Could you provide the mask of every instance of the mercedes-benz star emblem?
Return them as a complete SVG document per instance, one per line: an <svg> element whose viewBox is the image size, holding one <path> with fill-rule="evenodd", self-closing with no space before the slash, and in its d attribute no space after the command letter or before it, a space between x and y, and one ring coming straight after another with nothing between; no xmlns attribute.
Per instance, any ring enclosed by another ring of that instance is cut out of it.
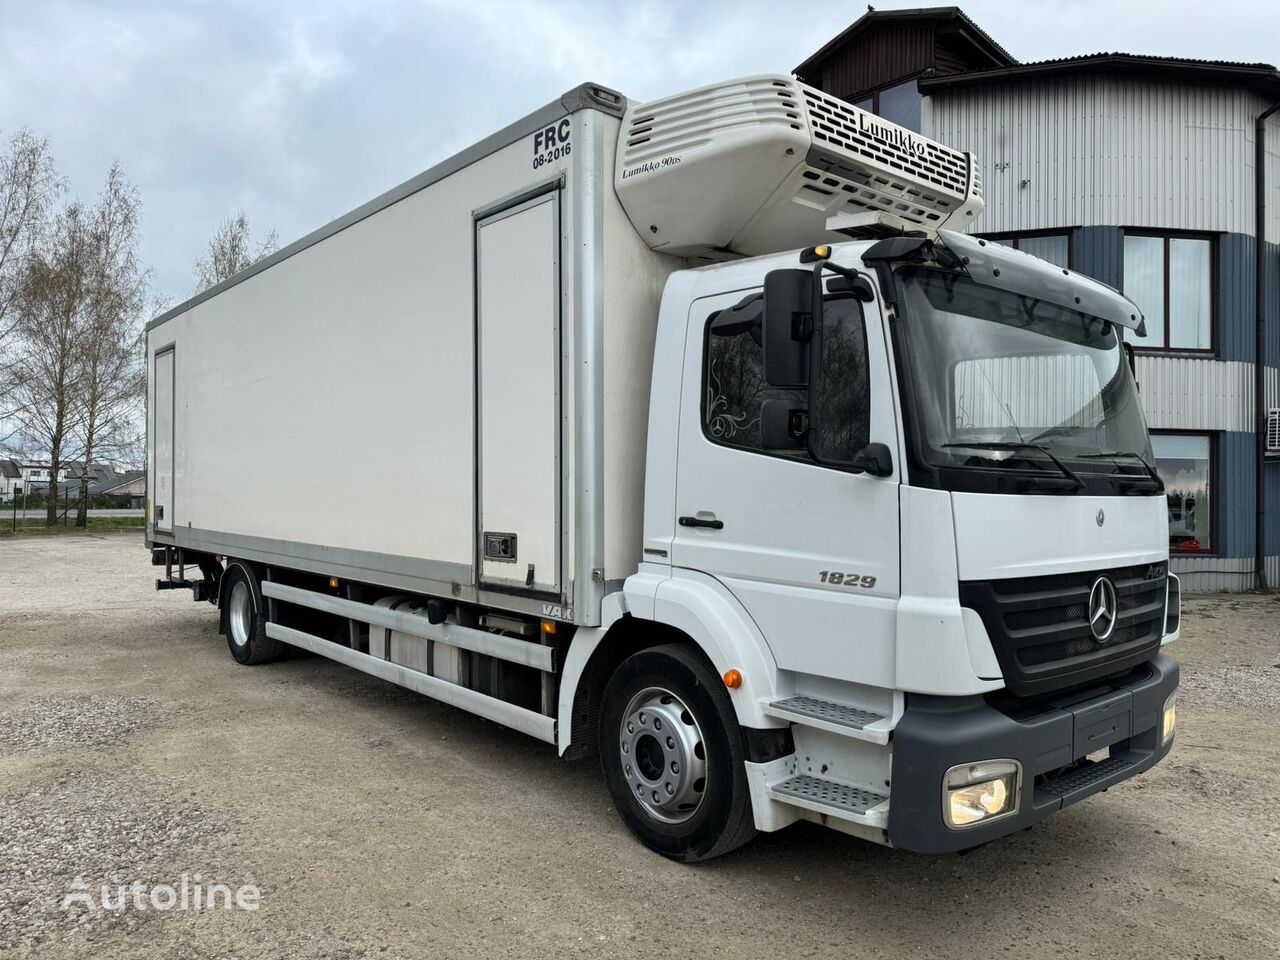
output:
<svg viewBox="0 0 1280 960"><path fill-rule="evenodd" d="M1103 509L1099 508L1095 517L1097 525L1101 527L1104 525L1106 517Z"/></svg>
<svg viewBox="0 0 1280 960"><path fill-rule="evenodd" d="M1114 631L1118 610L1117 595L1113 584L1107 577L1100 577L1094 583L1090 592L1088 606L1089 627L1094 639L1100 643L1106 642Z"/></svg>

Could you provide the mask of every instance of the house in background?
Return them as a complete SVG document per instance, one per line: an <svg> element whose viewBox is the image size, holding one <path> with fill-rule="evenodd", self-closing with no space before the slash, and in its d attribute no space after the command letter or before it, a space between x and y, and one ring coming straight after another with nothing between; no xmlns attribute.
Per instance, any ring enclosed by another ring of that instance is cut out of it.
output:
<svg viewBox="0 0 1280 960"><path fill-rule="evenodd" d="M128 506L137 509L145 508L146 490L146 476L144 470L132 470L120 475L116 483L103 489L102 495L128 498Z"/></svg>
<svg viewBox="0 0 1280 960"><path fill-rule="evenodd" d="M112 467L106 464L92 463L88 469L91 495L101 492L108 486L113 486L119 482L121 475ZM86 472L85 465L79 462L74 462L67 465L63 477L64 482L77 489Z"/></svg>
<svg viewBox="0 0 1280 960"><path fill-rule="evenodd" d="M55 476L50 463L41 461L29 460L21 460L16 462L22 475L20 482L23 488L29 493L42 489L48 488L51 482L55 482L61 478L62 470L58 471L59 476Z"/></svg>
<svg viewBox="0 0 1280 960"><path fill-rule="evenodd" d="M1280 73L1271 65L1104 52L1059 60L1020 64L957 7L869 12L794 70L804 82L979 158L986 209L975 231L1123 289L1145 312L1148 335L1131 339L1137 352L1137 376L1159 471L1168 488L1171 565L1190 590L1242 589L1254 586L1255 467L1259 420L1255 406L1254 120L1280 97ZM1280 113L1267 124L1267 220L1265 231L1267 341L1263 361L1267 411L1280 406ZM1280 459L1265 463L1267 580L1280 585Z"/></svg>
<svg viewBox="0 0 1280 960"><path fill-rule="evenodd" d="M7 501L12 499L15 488L21 488L29 496L46 495L51 487L51 468L49 463L31 460L0 459L0 500ZM145 478L142 471L135 470L121 473L108 464L94 463L88 467L88 492L91 497L109 494L129 498L131 507L143 507L145 499ZM84 463L72 462L64 465L59 471L60 477L53 487L57 497L74 500L79 497L82 479L86 472Z"/></svg>
<svg viewBox="0 0 1280 960"><path fill-rule="evenodd" d="M0 501L8 501L12 499L15 487L21 483L22 472L17 462L11 459L0 458Z"/></svg>

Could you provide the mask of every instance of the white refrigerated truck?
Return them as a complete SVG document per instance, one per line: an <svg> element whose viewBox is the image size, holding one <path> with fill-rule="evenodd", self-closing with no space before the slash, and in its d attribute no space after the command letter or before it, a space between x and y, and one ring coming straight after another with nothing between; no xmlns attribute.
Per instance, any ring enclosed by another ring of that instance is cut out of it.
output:
<svg viewBox="0 0 1280 960"><path fill-rule="evenodd" d="M1179 635L1179 589L1168 569L1166 508L1122 335L1144 323L1134 304L1099 282L965 233L983 208L976 160L783 76L758 76L641 104L588 84L159 317L149 327L149 547L165 588L184 586L216 606L234 659L256 665L300 647L529 734L570 757L598 754L616 809L640 841L674 859L703 860L803 818L884 844L930 853L968 848L1009 833L1152 766L1172 747L1178 669L1161 648Z"/></svg>

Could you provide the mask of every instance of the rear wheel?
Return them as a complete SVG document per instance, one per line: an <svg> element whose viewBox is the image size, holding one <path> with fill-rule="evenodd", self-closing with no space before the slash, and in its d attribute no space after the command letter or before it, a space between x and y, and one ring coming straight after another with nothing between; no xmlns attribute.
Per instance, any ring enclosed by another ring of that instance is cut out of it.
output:
<svg viewBox="0 0 1280 960"><path fill-rule="evenodd" d="M728 852L748 841L755 833L745 772L745 754L741 733L728 695L714 670L697 651L683 645L667 645L638 652L620 665L606 685L600 718L599 745L603 773L618 812L636 837L659 854L681 861L705 860Z"/></svg>
<svg viewBox="0 0 1280 960"><path fill-rule="evenodd" d="M280 659L287 653L285 645L265 635L266 620L262 614L263 602L257 579L251 570L239 563L230 566L224 576L224 627L230 651L235 660L244 665L254 665Z"/></svg>

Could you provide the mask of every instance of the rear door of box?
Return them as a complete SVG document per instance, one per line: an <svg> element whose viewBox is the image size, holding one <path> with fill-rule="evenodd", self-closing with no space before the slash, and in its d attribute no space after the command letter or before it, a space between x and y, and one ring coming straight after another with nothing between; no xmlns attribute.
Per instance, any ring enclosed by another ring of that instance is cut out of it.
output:
<svg viewBox="0 0 1280 960"><path fill-rule="evenodd" d="M475 220L476 261L478 559L481 585L542 594L560 594L562 585L561 564L562 497L560 464L562 407L561 374L562 308L561 191L558 185Z"/></svg>

